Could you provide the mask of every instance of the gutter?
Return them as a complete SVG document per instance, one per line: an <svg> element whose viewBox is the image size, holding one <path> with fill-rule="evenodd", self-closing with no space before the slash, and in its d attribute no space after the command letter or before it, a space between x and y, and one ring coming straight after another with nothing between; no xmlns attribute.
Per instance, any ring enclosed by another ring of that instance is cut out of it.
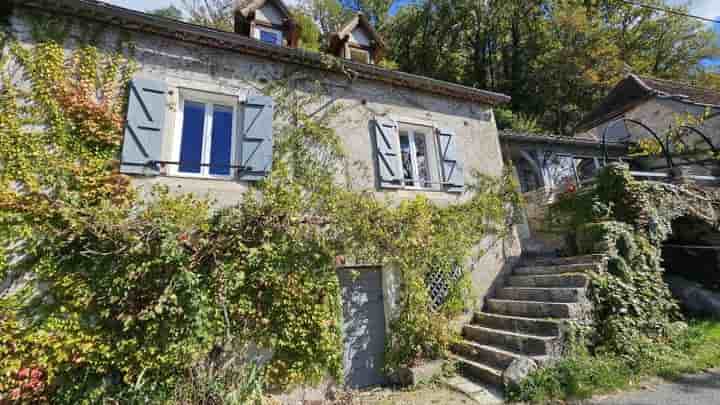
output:
<svg viewBox="0 0 720 405"><path fill-rule="evenodd" d="M358 78L395 85L401 87L495 106L509 102L511 98L506 95L406 73L384 69L379 67L336 58L331 55L272 45L231 32L226 32L123 8L94 0L1 0L10 2L10 7L35 9L42 12L75 17L89 20L126 30L141 32L199 45L256 56L267 59L340 74L346 72Z"/></svg>

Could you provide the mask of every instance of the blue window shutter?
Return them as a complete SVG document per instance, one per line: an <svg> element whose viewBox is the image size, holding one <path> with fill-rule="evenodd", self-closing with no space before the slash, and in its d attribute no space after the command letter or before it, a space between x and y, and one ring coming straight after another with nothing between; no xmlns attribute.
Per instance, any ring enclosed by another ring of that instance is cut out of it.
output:
<svg viewBox="0 0 720 405"><path fill-rule="evenodd" d="M266 96L249 96L243 107L242 140L240 148L241 161L240 179L246 181L258 181L264 179L270 172L272 168L273 148L273 119L274 107L273 98Z"/></svg>
<svg viewBox="0 0 720 405"><path fill-rule="evenodd" d="M438 132L438 143L440 151L442 174L443 178L442 181L447 192L463 193L465 184L464 168L458 152L457 139L454 131L446 129L440 129Z"/></svg>
<svg viewBox="0 0 720 405"><path fill-rule="evenodd" d="M398 188L401 186L402 174L400 158L400 151L397 124L393 121L379 118L375 118L373 123L376 152L376 159L377 163L380 187L385 188Z"/></svg>
<svg viewBox="0 0 720 405"><path fill-rule="evenodd" d="M159 166L156 162L160 160L167 102L166 98L167 86L165 82L146 79L133 79L130 84L127 119L121 156L121 172L128 174L136 174L155 175L159 174Z"/></svg>

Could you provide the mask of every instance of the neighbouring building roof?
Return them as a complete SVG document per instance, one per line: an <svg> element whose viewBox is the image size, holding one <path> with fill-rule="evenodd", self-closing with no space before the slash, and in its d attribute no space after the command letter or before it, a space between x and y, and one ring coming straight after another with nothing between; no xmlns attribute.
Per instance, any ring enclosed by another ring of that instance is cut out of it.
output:
<svg viewBox="0 0 720 405"><path fill-rule="evenodd" d="M720 92L711 89L703 88L680 82L640 76L631 74L616 85L610 93L595 110L586 116L576 128L576 132L584 132L621 115L649 99L656 97L670 98L681 102L703 106L720 107Z"/></svg>
<svg viewBox="0 0 720 405"><path fill-rule="evenodd" d="M335 72L339 71L338 64L342 69L352 71L358 78L386 83L410 89L417 90L493 105L501 104L510 101L510 96L397 71L393 71L375 66L344 60L331 64L319 53L267 44L260 41L230 32L226 32L157 16L112 5L95 0L9 0L12 7L25 7L35 9L56 15L67 15L125 29L171 38L185 42L252 55L276 61L295 64L311 68Z"/></svg>
<svg viewBox="0 0 720 405"><path fill-rule="evenodd" d="M579 155L595 155L600 156L603 149L602 142L592 138L572 137L550 134L533 134L506 130L500 132L499 136L502 143L514 146L536 148L541 146L546 149L553 150L560 153L565 153ZM608 152L611 157L625 156L628 150L628 145L624 143L607 142L606 147Z"/></svg>

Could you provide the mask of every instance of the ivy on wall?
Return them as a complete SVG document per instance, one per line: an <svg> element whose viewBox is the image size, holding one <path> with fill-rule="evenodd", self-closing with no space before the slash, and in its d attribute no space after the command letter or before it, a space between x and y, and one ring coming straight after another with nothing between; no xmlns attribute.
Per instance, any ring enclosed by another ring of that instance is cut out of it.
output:
<svg viewBox="0 0 720 405"><path fill-rule="evenodd" d="M421 197L396 204L376 199L371 193L355 191L338 181L337 167L348 167L341 143L329 122L341 110L332 108L320 117L305 111L318 96L287 83L267 89L276 99L283 124L277 128L274 172L237 206L217 210L211 202L157 188L149 199L139 199L128 178L116 172L127 86L136 65L121 53L105 53L85 45L68 54L56 41L42 41L28 48L10 40L2 57L0 110L0 277L15 282L9 293L0 298L0 395L29 402L50 399L58 403L90 403L111 399L123 402L170 401L198 363L216 364L238 345L265 348L272 354L262 373L271 388L316 383L328 376L342 380L341 304L335 265L341 255L397 268L402 280L401 312L393 321L388 350L388 370L442 355L450 343L449 319L467 306L470 298L469 275L455 284L444 307L431 313L425 277L430 271L448 274L468 260L474 247L488 236L505 237L520 200L510 176L498 179L476 175L471 197L464 203L442 208ZM21 80L9 73L21 71Z"/></svg>
<svg viewBox="0 0 720 405"><path fill-rule="evenodd" d="M601 172L594 187L577 192L565 194L550 210L549 223L556 230L567 232L571 236L572 246L579 254L603 254L607 256L607 270L592 277L595 324L599 349L626 355L629 359L640 358L637 352L649 350L653 343L663 343L677 334L677 321L682 319L678 307L662 277L664 271L661 256L662 243L671 235L673 220L686 216L701 220L717 228L720 224L719 218L720 197L714 192L690 185L678 185L639 181L634 179L625 165L610 165Z"/></svg>

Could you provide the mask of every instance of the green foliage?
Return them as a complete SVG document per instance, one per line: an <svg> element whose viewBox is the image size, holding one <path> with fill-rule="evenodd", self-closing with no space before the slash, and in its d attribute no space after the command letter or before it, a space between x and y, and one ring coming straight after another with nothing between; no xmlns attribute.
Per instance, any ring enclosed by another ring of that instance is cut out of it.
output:
<svg viewBox="0 0 720 405"><path fill-rule="evenodd" d="M170 6L163 8L152 10L148 13L161 17L179 20L183 20L183 11L174 6L170 4Z"/></svg>
<svg viewBox="0 0 720 405"><path fill-rule="evenodd" d="M513 220L520 200L510 176L497 179L477 175L463 203L440 208L424 197L398 203L347 187L353 182L338 175L338 169L351 166L331 125L344 106L325 106L322 112L309 113L312 105L323 105L322 85L293 76L266 89L277 101L276 145L273 173L235 207L217 208L213 202L159 188L141 200L133 190L127 177L118 174L113 160L120 150L126 87L134 65L119 55L104 54L92 47L82 47L67 57L60 46L50 41L28 49L12 43L10 57L20 65L30 87L15 83L3 68L0 98L0 244L3 259L0 274L25 279L13 293L0 299L0 392L31 401L51 397L58 403L195 401L196 396L211 397L223 404L238 398L256 398L260 386L277 388L316 383L327 376L342 380L341 302L335 268L338 258L396 268L403 288L388 347L388 369L442 356L452 339L448 319L470 304L469 275L454 283L447 303L437 312L430 312L426 276L430 271L448 275L471 259L474 247L487 237L503 238ZM238 349L250 345L272 352L262 371L238 366L220 367L220 359L239 359Z"/></svg>
<svg viewBox="0 0 720 405"><path fill-rule="evenodd" d="M631 359L608 352L591 353L583 346L575 347L573 353L552 366L538 370L517 387L512 388L508 394L510 400L542 403L549 400L589 398L594 395L627 389L640 383L643 377L656 376L671 378L684 374L697 372L720 365L720 322L715 321L693 321L687 329L677 323L673 331L675 337L670 345L657 345L649 342Z"/></svg>
<svg viewBox="0 0 720 405"><path fill-rule="evenodd" d="M293 10L293 16L299 27L300 33L300 37L298 47L311 51L320 52L322 45L322 35L317 25L310 15L306 14L303 10Z"/></svg>
<svg viewBox="0 0 720 405"><path fill-rule="evenodd" d="M496 125L497 124L499 130L511 130L524 133L535 134L543 132L538 123L538 119L523 113L514 113L510 110L501 108L495 110Z"/></svg>
<svg viewBox="0 0 720 405"><path fill-rule="evenodd" d="M697 370L720 364L720 354L717 325L705 323L694 325L686 333L678 307L662 277L663 272L660 248L672 231L672 221L685 216L716 224L715 207L708 201L716 201L716 196L691 187L636 181L623 165L610 165L601 172L594 187L577 193L566 193L551 209L549 218L550 226L558 230L567 230L574 238L574 248L578 254L603 254L607 256L605 270L592 276L591 293L593 304L594 335L588 337L595 345L591 354L584 346L575 347L575 353L555 366L539 371L512 393L515 399L539 401L550 398L564 398L587 397L595 393L624 388L646 375L669 375Z"/></svg>
<svg viewBox="0 0 720 405"><path fill-rule="evenodd" d="M692 19L633 6L621 1L551 0L520 1L516 0L493 0L480 2L467 0L415 1L399 9L383 26L383 34L389 45L389 57L398 62L401 70L476 87L503 92L512 96L512 110L538 117L542 129L555 133L572 133L575 124L594 107L629 66L633 73L673 79L703 78L698 62L709 55L717 55L719 51L711 29ZM668 0L651 0L648 4L670 6Z"/></svg>

